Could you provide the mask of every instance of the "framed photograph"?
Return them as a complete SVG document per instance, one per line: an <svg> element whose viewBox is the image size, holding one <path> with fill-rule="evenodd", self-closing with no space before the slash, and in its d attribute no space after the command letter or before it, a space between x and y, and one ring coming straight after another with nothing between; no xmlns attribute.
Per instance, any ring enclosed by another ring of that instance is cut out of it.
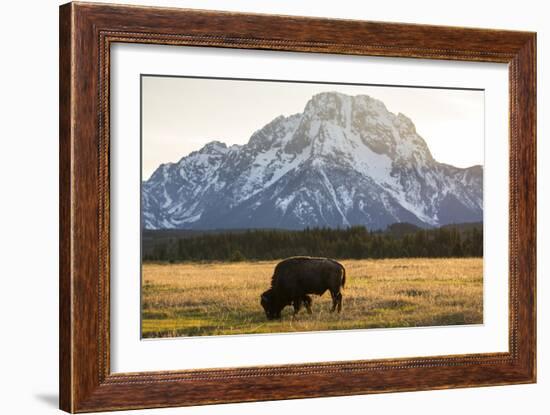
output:
<svg viewBox="0 0 550 415"><path fill-rule="evenodd" d="M70 3L60 7L60 407L68 413L527 383L536 382L535 282L536 225L536 34L525 32L82 3Z"/></svg>

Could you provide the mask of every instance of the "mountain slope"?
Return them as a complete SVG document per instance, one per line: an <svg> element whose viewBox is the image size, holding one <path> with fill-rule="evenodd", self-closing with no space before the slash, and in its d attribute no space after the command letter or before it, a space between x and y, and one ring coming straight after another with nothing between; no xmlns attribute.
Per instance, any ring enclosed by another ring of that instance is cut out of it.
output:
<svg viewBox="0 0 550 415"><path fill-rule="evenodd" d="M280 116L253 134L246 145L229 147L216 140L176 162L161 165L142 186L142 209L144 226L149 229L170 228L194 229L253 228L277 228L298 229L316 226L340 227L363 225L371 229L381 229L394 222L406 222L423 227L482 220L482 169L479 165L464 169L440 163L434 160L424 140L417 134L413 122L404 115L390 113L382 102L365 95L350 96L334 92L327 92L313 96L302 112L288 117Z"/></svg>

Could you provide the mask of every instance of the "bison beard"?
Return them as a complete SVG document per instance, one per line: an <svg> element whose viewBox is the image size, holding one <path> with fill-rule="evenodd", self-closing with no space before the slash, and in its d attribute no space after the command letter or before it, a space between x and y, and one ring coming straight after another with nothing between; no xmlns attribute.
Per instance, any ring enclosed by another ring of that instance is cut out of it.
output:
<svg viewBox="0 0 550 415"><path fill-rule="evenodd" d="M298 257L293 257L281 261L275 268L271 287L261 295L261 303L268 319L279 319L282 311L287 305L294 305L294 316L304 304L309 314L311 311L312 298L307 294L323 295L328 289L332 297L332 306L331 311L342 311L342 295L340 291L345 285L346 275L344 266L334 260L326 258Z"/></svg>

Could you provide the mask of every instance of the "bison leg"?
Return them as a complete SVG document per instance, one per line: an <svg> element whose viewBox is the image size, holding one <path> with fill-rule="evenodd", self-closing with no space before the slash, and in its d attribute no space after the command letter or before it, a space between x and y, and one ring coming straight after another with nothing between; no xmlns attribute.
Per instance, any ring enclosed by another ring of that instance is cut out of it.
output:
<svg viewBox="0 0 550 415"><path fill-rule="evenodd" d="M312 304L312 300L310 296L306 295L305 295L303 299L304 304L308 313L308 314L312 314L312 310L311 308Z"/></svg>
<svg viewBox="0 0 550 415"><path fill-rule="evenodd" d="M339 292L331 292L332 299L333 303L332 305L331 312L334 312L337 308L338 313L340 313L342 308L342 294Z"/></svg>
<svg viewBox="0 0 550 415"><path fill-rule="evenodd" d="M293 300L294 314L293 313L294 317L300 311L302 303L302 299L300 298Z"/></svg>

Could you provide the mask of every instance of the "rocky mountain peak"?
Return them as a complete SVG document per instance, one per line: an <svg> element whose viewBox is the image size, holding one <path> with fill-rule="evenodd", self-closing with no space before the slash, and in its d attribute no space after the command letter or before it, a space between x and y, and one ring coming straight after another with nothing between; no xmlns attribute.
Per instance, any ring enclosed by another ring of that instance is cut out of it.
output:
<svg viewBox="0 0 550 415"><path fill-rule="evenodd" d="M352 119L360 114L371 113L379 113L384 114L389 112L382 102L367 95L359 95L353 96L338 92L324 92L316 94L310 99L306 105L303 113L305 117L319 120L336 122L341 126L349 128L353 128Z"/></svg>
<svg viewBox="0 0 550 415"><path fill-rule="evenodd" d="M434 226L454 222L478 221L482 219L482 170L479 166L463 169L435 162L425 141L418 134L412 120L403 114L392 114L382 102L367 95L352 96L336 92L324 92L313 96L306 104L303 113L277 117L254 133L247 144L229 147L221 141L213 141L182 159L177 165L163 164L143 187L145 226L149 228L188 228L193 229L279 227L297 229L309 226L338 226L363 225L375 230L396 222L407 222L422 226Z"/></svg>
<svg viewBox="0 0 550 415"><path fill-rule="evenodd" d="M216 140L214 140L204 145L198 152L199 154L218 155L225 155L229 150L226 144L223 142Z"/></svg>

